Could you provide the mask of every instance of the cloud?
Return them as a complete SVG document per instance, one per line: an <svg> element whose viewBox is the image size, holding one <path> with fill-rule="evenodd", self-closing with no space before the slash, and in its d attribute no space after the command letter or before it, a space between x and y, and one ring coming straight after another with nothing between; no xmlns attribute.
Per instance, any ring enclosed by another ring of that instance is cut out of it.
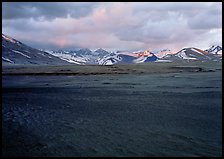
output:
<svg viewBox="0 0 224 159"><path fill-rule="evenodd" d="M3 10L2 15L3 13L3 19L18 19L29 18L33 18L37 20L51 20L57 18L65 18L68 16L70 16L74 18L78 18L89 15L94 8L94 7L98 5L98 3L78 2L73 3L71 2L3 2L2 5Z"/></svg>
<svg viewBox="0 0 224 159"><path fill-rule="evenodd" d="M192 3L188 2L184 3L164 3L153 2L137 3L132 2L126 3L119 2L107 3L80 3L62 3L56 2L40 3L11 3L3 2L3 32L7 35L32 43L33 41L33 46L41 47L41 42L44 47L55 48L72 48L76 47L97 48L104 47L112 50L127 49L148 49L146 48L158 49L162 48L179 49L186 46L192 45L204 48L208 47L212 43L216 42L221 43L221 38L217 35L222 33L221 16L222 8L221 3L209 2ZM8 14L12 12L15 14Z"/></svg>
<svg viewBox="0 0 224 159"><path fill-rule="evenodd" d="M201 12L190 18L188 22L191 29L206 29L221 28L222 26L222 20L221 5L217 4L213 4L212 6L203 12Z"/></svg>

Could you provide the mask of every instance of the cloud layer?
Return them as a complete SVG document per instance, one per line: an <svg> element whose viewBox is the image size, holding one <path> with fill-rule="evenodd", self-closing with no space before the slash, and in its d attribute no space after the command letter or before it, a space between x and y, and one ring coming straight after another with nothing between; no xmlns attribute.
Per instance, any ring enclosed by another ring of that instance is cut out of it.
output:
<svg viewBox="0 0 224 159"><path fill-rule="evenodd" d="M111 50L131 50L152 48L150 49L168 48L175 50L190 46L198 47L204 49L215 43L221 45L222 41L222 4L218 2L199 2L195 3L189 2L159 2L161 3L151 2L94 2L2 2L3 13L3 33L22 41L34 47L52 49L66 48L71 49L77 47L84 47L94 49L99 48L103 48Z"/></svg>

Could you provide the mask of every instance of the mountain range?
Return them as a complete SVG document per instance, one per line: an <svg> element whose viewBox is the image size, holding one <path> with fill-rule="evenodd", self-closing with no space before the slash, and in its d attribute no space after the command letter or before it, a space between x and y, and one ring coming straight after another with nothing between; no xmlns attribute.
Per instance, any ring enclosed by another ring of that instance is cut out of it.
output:
<svg viewBox="0 0 224 159"><path fill-rule="evenodd" d="M109 52L101 48L93 51L87 48L74 49L69 51L59 50L39 50L26 45L19 41L6 35L2 34L2 60L3 64L26 64L53 65L66 65L70 64L89 65L102 65L125 64L137 63L152 62L173 62L182 60L193 61L197 60L204 61L210 61L208 60L217 61L222 61L222 46L214 45L209 48L205 50L202 50L194 47L184 48L177 52L173 53L168 49L163 49L154 51L144 50L146 51L129 52L125 51Z"/></svg>

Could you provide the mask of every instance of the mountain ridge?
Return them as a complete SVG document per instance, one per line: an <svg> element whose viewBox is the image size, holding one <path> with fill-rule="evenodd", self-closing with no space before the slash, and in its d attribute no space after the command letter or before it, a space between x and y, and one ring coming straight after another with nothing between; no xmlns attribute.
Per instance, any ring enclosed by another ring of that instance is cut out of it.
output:
<svg viewBox="0 0 224 159"><path fill-rule="evenodd" d="M191 61L198 60L205 61L209 60L220 61L222 58L222 46L214 45L209 48L205 50L202 50L194 47L184 48L179 51L175 53L168 49L164 49L152 51L147 50L143 51L141 50L134 52L123 51L111 52L107 51L103 48L99 48L93 51L87 48L81 48L68 51L62 50L39 50L26 45L19 41L4 34L2 34L2 59L3 63L18 64L67 64L90 65L92 64L97 65L103 65L126 64L136 63L153 62L173 62L183 60Z"/></svg>
<svg viewBox="0 0 224 159"><path fill-rule="evenodd" d="M51 55L46 52L44 52L26 45L21 42L17 40L2 34L2 60L3 64L31 64L29 65L38 64L50 65L63 64L71 64L67 62L62 60L59 58Z"/></svg>

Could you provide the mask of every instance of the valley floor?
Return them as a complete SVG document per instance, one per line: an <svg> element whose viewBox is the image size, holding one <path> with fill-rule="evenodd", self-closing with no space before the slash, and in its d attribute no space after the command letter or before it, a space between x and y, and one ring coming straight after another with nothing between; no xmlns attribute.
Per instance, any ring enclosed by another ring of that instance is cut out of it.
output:
<svg viewBox="0 0 224 159"><path fill-rule="evenodd" d="M32 66L28 67L21 66L15 67L9 66L3 67L2 86L2 148L3 156L68 156L72 157L81 156L209 156L222 156L222 80L221 63L156 63L152 64L132 65L98 66L45 66L36 67ZM118 73L111 73L114 69Z"/></svg>
<svg viewBox="0 0 224 159"><path fill-rule="evenodd" d="M2 74L5 75L89 75L112 74L134 74L163 73L186 72L197 72L210 71L214 71L217 69L221 70L222 66L222 63L213 61L208 62L194 61L190 62L183 61L179 62L173 62L169 63L163 62L156 62L136 64L113 65L108 66L96 65L51 65L53 66L45 65L3 65L3 69Z"/></svg>

